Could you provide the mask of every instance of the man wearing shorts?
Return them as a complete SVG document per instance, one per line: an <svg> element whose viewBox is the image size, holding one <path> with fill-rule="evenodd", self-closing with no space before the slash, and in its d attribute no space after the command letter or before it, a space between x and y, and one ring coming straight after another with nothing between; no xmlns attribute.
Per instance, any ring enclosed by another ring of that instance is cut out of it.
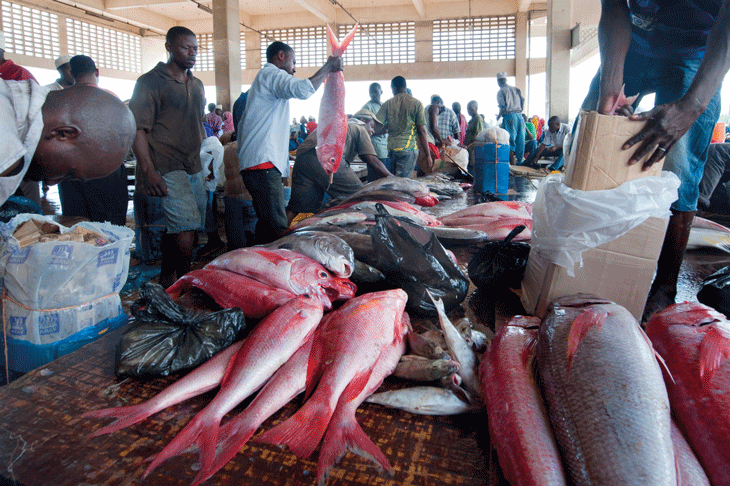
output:
<svg viewBox="0 0 730 486"><path fill-rule="evenodd" d="M610 114L630 115L640 98L631 106L623 95L656 93L655 107L648 112L631 115L629 119L646 122L644 129L625 143L623 149L637 146L628 164L634 164L645 155L650 155L643 167L648 167L666 156L663 168L677 174L681 181L678 198L672 205L672 213L657 267L657 271L644 314L645 318L654 311L674 303L679 272L697 205L699 189L712 132L720 112L720 85L730 66L730 0L680 0L673 2L654 0L603 0L598 36L602 63L581 108Z"/></svg>
<svg viewBox="0 0 730 486"><path fill-rule="evenodd" d="M190 270L195 231L204 226L206 203L204 182L201 172L200 149L204 135L202 121L205 100L202 82L193 76L190 70L195 64L198 46L195 34L187 28L176 26L167 31L165 47L169 54L168 62L159 64L138 79L129 106L135 117L137 129L133 147L146 196L160 196L165 217L166 233L162 239L162 261L160 283L163 287L167 287Z"/></svg>

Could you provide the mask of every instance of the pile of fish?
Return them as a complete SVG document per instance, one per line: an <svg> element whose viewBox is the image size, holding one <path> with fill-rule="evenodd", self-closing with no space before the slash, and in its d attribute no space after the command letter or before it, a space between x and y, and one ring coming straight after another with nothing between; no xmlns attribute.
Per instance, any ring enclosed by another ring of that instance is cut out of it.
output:
<svg viewBox="0 0 730 486"><path fill-rule="evenodd" d="M386 470L392 469L385 456L367 437L355 420L355 410L394 369L405 349L405 336L410 322L404 310L408 296L400 289L369 293L353 298L355 289L346 279L332 276L315 262L292 251L249 248L229 253L211 262L206 271L235 273L261 285L277 284L277 290L290 292L293 297L267 314L243 341L232 345L148 401L140 404L87 412L85 417L116 418L115 422L96 431L93 436L109 433L136 423L165 408L221 386L218 393L148 465L145 476L170 457L197 450L201 467L193 484L199 484L224 466L253 435L261 423L305 390L307 401L293 417L258 437L262 442L287 444L298 457L309 457L322 441L318 465L318 479L323 485L331 468L348 449L374 459ZM257 396L239 415L221 426L222 417L259 389ZM350 299L336 310L325 314L335 300ZM186 279L173 293L188 285L194 285L194 279ZM216 273L222 281L231 275ZM272 304L266 299L260 299L267 307Z"/></svg>
<svg viewBox="0 0 730 486"><path fill-rule="evenodd" d="M730 485L730 400L727 393L729 382L730 326L723 316L700 304L687 303L669 307L651 318L645 335L634 318L622 307L595 296L579 295L557 299L542 323L539 318L516 316L496 333L480 364L480 376L492 440L506 479L513 485L647 485ZM665 363L665 377L660 365Z"/></svg>
<svg viewBox="0 0 730 486"><path fill-rule="evenodd" d="M502 240L517 226L523 225L527 228L514 238L515 241L527 241L531 239L532 223L532 204L519 201L496 201L477 204L440 218L441 222L446 226L481 231L487 234L489 240Z"/></svg>

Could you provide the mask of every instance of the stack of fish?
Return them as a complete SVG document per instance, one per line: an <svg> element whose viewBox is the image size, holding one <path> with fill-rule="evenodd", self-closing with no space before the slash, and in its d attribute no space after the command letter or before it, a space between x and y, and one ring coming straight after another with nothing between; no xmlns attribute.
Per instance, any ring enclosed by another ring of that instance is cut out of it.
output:
<svg viewBox="0 0 730 486"><path fill-rule="evenodd" d="M503 240L516 226L525 225L526 229L514 238L515 241L526 241L531 239L532 223L532 204L519 201L496 201L478 204L440 218L441 222L447 226L482 231L488 235L489 240Z"/></svg>
<svg viewBox="0 0 730 486"><path fill-rule="evenodd" d="M647 326L647 332L666 361L674 380L668 379L666 388L657 357L646 334L626 309L596 296L580 295L558 299L544 320L517 316L497 332L481 362L480 375L489 421L490 434L506 477L512 485L606 484L709 485L708 474L714 485L730 484L730 463L727 446L730 435L727 353L730 330L724 317L692 304L658 313ZM669 404L679 422L679 428L672 422ZM680 429L688 434L692 447L686 441ZM540 388L536 383L535 372L539 376Z"/></svg>
<svg viewBox="0 0 730 486"><path fill-rule="evenodd" d="M261 423L305 389L309 398L301 410L287 421L261 435L257 440L273 443L286 443L298 457L308 457L324 438L318 466L319 483L326 481L327 473L348 449L373 458L387 470L391 467L384 455L367 437L355 420L355 410L394 369L405 348L404 337L410 323L404 311L407 295L398 289L363 295L349 300L337 310L323 316L323 301L316 292L300 294L265 317L244 341L231 346L147 402L141 404L89 412L86 417L115 417L117 421L95 432L95 436L115 431L138 422L167 407L220 386L219 392L152 461L145 472L146 476L164 461L182 453L198 450L201 468L194 485L205 480L226 464L252 436ZM257 396L241 414L221 427L221 418L259 388ZM255 268L245 268L239 260L237 270L255 273Z"/></svg>

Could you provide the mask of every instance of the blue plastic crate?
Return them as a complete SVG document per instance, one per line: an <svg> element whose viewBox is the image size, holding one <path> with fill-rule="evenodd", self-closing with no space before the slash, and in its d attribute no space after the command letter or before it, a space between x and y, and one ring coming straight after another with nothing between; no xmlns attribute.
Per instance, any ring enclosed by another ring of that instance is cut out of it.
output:
<svg viewBox="0 0 730 486"><path fill-rule="evenodd" d="M483 194L488 192L498 195L506 196L508 191L509 181L509 156L510 154L509 145L503 144L486 143L482 146L478 146L474 147L474 156L475 160L474 175L474 192L478 194Z"/></svg>
<svg viewBox="0 0 730 486"><path fill-rule="evenodd" d="M33 344L27 341L19 340L8 337L8 354L9 370L24 373L44 365L62 356L70 353L99 338L104 334L117 329L127 324L128 320L128 315L122 312L119 316L103 320L97 325L86 328L58 342L41 345ZM2 332L0 332L0 367L4 368L5 364Z"/></svg>

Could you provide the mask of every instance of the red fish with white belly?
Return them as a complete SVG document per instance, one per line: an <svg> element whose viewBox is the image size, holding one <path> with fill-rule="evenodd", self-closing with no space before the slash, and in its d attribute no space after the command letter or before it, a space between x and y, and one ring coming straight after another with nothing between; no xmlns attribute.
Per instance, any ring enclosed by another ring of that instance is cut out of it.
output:
<svg viewBox="0 0 730 486"><path fill-rule="evenodd" d="M319 112L319 118L316 153L323 168L328 175L333 174L337 171L343 154L347 131L348 118L345 112L345 93L344 76L342 71L330 72L324 82L325 84ZM355 35L358 28L357 23L340 44L328 24L327 29L333 56L341 56Z"/></svg>

